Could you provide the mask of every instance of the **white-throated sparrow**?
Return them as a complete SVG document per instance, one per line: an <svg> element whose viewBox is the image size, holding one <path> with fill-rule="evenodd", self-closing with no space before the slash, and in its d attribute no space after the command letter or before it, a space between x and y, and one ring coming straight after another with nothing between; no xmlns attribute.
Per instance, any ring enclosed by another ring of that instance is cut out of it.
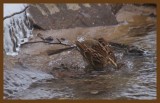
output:
<svg viewBox="0 0 160 103"><path fill-rule="evenodd" d="M93 66L93 68L97 70L103 68L109 64L111 64L115 66L117 69L117 65L115 56L112 49L109 45L107 41L106 41L102 38L98 38L100 39L94 39L86 40L82 42L76 41L76 44L80 52L87 61L87 62Z"/></svg>

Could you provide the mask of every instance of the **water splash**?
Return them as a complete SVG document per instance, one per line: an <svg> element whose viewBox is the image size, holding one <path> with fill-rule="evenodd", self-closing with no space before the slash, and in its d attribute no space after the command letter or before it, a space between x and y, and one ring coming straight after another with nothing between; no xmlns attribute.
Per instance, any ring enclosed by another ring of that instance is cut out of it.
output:
<svg viewBox="0 0 160 103"><path fill-rule="evenodd" d="M3 26L4 24L4 37L3 41L4 45L4 51L5 51L7 55L10 55L14 56L19 54L17 53L21 50L20 49L21 44L22 44L28 41L29 37L33 36L32 35L32 28L31 24L29 20L29 16L26 15L29 15L25 12L22 12L22 13L12 16L9 18L4 19ZM4 3L4 16L10 15L10 14L24 9L27 5L25 4L7 4L5 5ZM15 10L13 10L9 8L15 7L16 5L16 9Z"/></svg>

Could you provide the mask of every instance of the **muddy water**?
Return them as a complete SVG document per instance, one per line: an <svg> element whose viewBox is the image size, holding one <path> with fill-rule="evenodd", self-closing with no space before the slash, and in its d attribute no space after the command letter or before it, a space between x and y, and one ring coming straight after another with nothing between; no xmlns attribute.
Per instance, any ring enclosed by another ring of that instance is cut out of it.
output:
<svg viewBox="0 0 160 103"><path fill-rule="evenodd" d="M139 16L140 17L135 17L137 22L129 22L126 24L120 24L114 27L105 27L89 28L89 30L75 29L68 31L68 33L73 33L69 35L74 35L73 31L74 32L84 31L81 35L84 39L88 37L96 37L97 35L93 36L92 34L96 34L99 33L98 36L101 36L110 40L128 44L131 44L139 47L145 49L146 53L144 56L128 55L124 55L123 51L115 51L117 59L118 57L118 62L125 64L120 70L115 70L111 69L107 71L94 71L91 73L76 77L49 78L49 79L44 78L36 81L28 86L25 90L15 93L12 99L148 99L156 99L156 60L156 33L155 22L151 22L146 20L146 18ZM62 31L57 32L53 30L51 33L59 35ZM77 37L71 36L71 41ZM105 35L106 31L108 34ZM82 59L81 57L77 59ZM81 63L80 61L76 63ZM49 35L49 31L48 33L47 35ZM79 33L78 35L79 38ZM76 57L75 60L76 62Z"/></svg>

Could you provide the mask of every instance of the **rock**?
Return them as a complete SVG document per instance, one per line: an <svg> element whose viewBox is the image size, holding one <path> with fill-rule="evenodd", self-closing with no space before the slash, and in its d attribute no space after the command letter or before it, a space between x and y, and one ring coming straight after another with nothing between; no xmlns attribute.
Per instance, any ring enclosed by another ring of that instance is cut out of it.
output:
<svg viewBox="0 0 160 103"><path fill-rule="evenodd" d="M31 20L37 29L38 26L38 29L64 29L78 27L91 27L100 26L113 25L118 24L118 23L115 16L112 12L112 11L116 12L121 8L121 5L115 6L111 6L107 4L67 4L31 4L29 10L27 11L31 14L32 20ZM112 10L111 9L112 7Z"/></svg>
<svg viewBox="0 0 160 103"><path fill-rule="evenodd" d="M117 14L119 10L123 7L123 4L110 4L112 12L115 14Z"/></svg>

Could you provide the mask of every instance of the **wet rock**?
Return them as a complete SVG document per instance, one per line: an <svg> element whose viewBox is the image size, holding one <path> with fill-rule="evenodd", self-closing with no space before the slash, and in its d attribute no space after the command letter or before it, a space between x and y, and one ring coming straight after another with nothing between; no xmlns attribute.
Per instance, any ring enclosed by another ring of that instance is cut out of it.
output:
<svg viewBox="0 0 160 103"><path fill-rule="evenodd" d="M78 27L93 27L98 26L113 25L118 24L118 23L113 13L111 12L113 11L115 14L122 6L123 5L118 4L114 6L113 5L111 6L108 4L99 4L101 5L95 4L88 4L88 6L87 6L84 4L32 4L29 9L28 11L31 15L32 16L31 20L37 29L38 26L38 29L62 29ZM112 10L110 9L112 8Z"/></svg>
<svg viewBox="0 0 160 103"><path fill-rule="evenodd" d="M136 46L131 45L127 45L119 43L109 42L109 43L115 50L116 52L116 48L118 50L117 48L122 49L120 50L124 51L124 54L131 55L137 56L135 55L141 56L145 54L145 49L136 47Z"/></svg>

